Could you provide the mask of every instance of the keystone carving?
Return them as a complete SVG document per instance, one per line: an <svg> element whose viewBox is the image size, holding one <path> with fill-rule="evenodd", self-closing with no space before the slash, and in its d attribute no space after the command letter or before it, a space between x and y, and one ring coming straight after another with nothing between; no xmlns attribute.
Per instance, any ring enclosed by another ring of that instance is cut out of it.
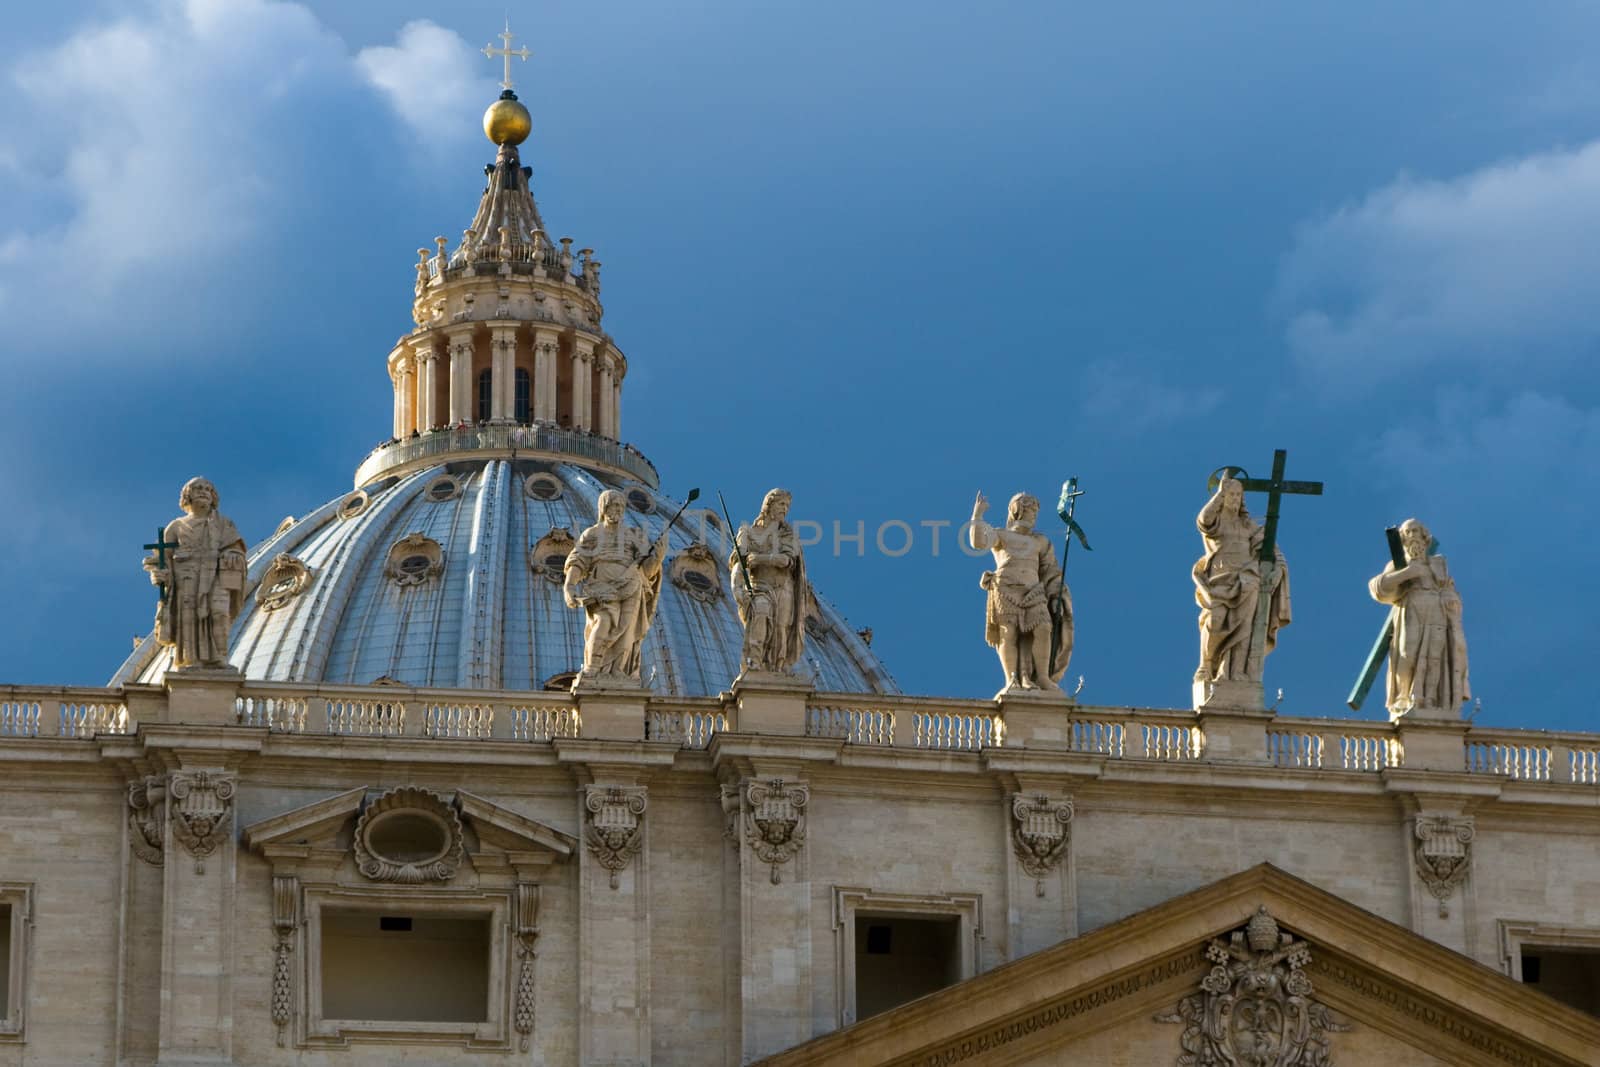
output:
<svg viewBox="0 0 1600 1067"><path fill-rule="evenodd" d="M129 784L127 796L129 808L130 841L135 855L145 862L159 867L164 864L163 844L165 795L162 779L152 776Z"/></svg>
<svg viewBox="0 0 1600 1067"><path fill-rule="evenodd" d="M168 780L169 814L174 836L195 859L196 874L204 873L204 861L230 834L235 783L231 778L213 772L200 771L189 773L174 773Z"/></svg>
<svg viewBox="0 0 1600 1067"><path fill-rule="evenodd" d="M1208 1067L1227 1064L1237 1067L1332 1067L1328 1034L1350 1029L1335 1019L1329 1007L1313 999L1313 986L1304 970L1311 960L1308 944L1283 931L1262 905L1244 927L1233 932L1228 940L1212 939L1204 954L1213 965L1200 984L1200 991L1183 998L1172 1012L1156 1015L1157 1021L1183 1023L1177 1067Z"/></svg>
<svg viewBox="0 0 1600 1067"><path fill-rule="evenodd" d="M585 798L585 808L588 813L584 836L586 845L609 875L609 888L618 889L620 873L643 846L643 817L646 807L646 795L643 788L591 787Z"/></svg>
<svg viewBox="0 0 1600 1067"><path fill-rule="evenodd" d="M770 881L775 885L781 883L781 867L800 851L806 840L806 807L809 797L808 785L785 781L780 777L764 781L751 781L746 784L745 837L758 858L770 866Z"/></svg>
<svg viewBox="0 0 1600 1067"><path fill-rule="evenodd" d="M1019 793L1011 797L1011 812L1013 823L1013 847L1023 870L1036 880L1036 895L1044 896L1044 879L1059 866L1070 844L1070 823L1075 812L1071 797L1053 798L1045 794L1028 795Z"/></svg>
<svg viewBox="0 0 1600 1067"><path fill-rule="evenodd" d="M1474 821L1470 816L1440 815L1418 815L1414 821L1416 867L1423 884L1437 901L1441 919L1449 916L1448 902L1455 890L1469 875L1471 863L1471 844L1475 835Z"/></svg>

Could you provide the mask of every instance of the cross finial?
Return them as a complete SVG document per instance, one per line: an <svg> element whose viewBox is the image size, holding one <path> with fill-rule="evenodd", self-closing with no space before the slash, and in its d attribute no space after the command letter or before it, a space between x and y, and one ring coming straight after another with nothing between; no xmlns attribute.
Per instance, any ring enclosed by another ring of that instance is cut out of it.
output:
<svg viewBox="0 0 1600 1067"><path fill-rule="evenodd" d="M499 36L503 43L503 47L497 49L491 44L485 46L483 53L491 59L497 56L504 57L504 77L501 84L503 89L509 91L513 88L511 76L511 57L516 56L526 61L531 53L526 46L516 50L509 48L514 35L509 31L509 21L507 20L505 30Z"/></svg>

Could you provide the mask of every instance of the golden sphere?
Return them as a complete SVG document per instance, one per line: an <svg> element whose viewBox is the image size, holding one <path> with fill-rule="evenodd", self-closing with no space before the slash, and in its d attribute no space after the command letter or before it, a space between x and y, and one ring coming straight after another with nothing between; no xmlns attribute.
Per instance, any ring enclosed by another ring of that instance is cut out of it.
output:
<svg viewBox="0 0 1600 1067"><path fill-rule="evenodd" d="M487 107L483 117L483 127L486 135L493 143L519 145L531 134L531 116L527 108L516 99L502 97Z"/></svg>

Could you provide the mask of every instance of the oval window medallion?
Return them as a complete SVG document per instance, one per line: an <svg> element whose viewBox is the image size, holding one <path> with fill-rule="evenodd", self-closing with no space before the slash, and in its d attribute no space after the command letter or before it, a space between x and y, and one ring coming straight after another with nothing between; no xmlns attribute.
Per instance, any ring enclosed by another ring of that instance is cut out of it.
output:
<svg viewBox="0 0 1600 1067"><path fill-rule="evenodd" d="M342 520L346 520L356 517L364 511L370 502L368 494L362 490L356 490L342 501L337 511L337 517Z"/></svg>
<svg viewBox="0 0 1600 1067"><path fill-rule="evenodd" d="M411 533L397 541L390 548L384 574L399 586L422 585L442 573L444 566L443 551L439 543L420 533Z"/></svg>
<svg viewBox="0 0 1600 1067"><path fill-rule="evenodd" d="M697 542L675 556L671 562L669 572L673 583L694 599L707 603L717 600L722 594L721 571L716 557L705 544Z"/></svg>
<svg viewBox="0 0 1600 1067"><path fill-rule="evenodd" d="M552 501L562 498L564 487L561 481L553 475L546 473L535 473L527 478L525 482L525 491L528 496L535 499L546 501Z"/></svg>
<svg viewBox="0 0 1600 1067"><path fill-rule="evenodd" d="M564 579L564 567L566 559L576 542L569 528L554 527L528 550L528 563L533 573L554 583L561 583Z"/></svg>
<svg viewBox="0 0 1600 1067"><path fill-rule="evenodd" d="M463 855L463 832L456 810L436 793L413 787L400 787L384 794L366 806L357 823L352 847L359 872L370 880L415 884L427 881L448 881L459 869Z"/></svg>
<svg viewBox="0 0 1600 1067"><path fill-rule="evenodd" d="M275 557L264 573L258 587L257 603L265 611L274 611L283 607L306 589L312 578L312 571L295 556L285 553Z"/></svg>
<svg viewBox="0 0 1600 1067"><path fill-rule="evenodd" d="M455 478L449 475L443 475L430 482L424 492L425 498L432 502L443 502L455 499L461 495L461 485Z"/></svg>
<svg viewBox="0 0 1600 1067"><path fill-rule="evenodd" d="M626 491L626 497L629 504L636 511L649 514L655 510L655 501L645 490L638 488L633 488Z"/></svg>

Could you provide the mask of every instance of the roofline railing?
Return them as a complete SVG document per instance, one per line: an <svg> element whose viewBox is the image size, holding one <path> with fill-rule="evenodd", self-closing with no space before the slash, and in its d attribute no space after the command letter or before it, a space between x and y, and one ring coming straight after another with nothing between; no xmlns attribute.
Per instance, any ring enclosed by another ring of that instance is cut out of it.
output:
<svg viewBox="0 0 1600 1067"><path fill-rule="evenodd" d="M392 472L424 461L448 456L459 458L482 454L517 454L523 457L598 464L637 479L653 489L660 487L659 476L653 464L634 447L598 434L537 422L526 424L479 424L435 430L381 444L362 461L356 472L355 483L358 488Z"/></svg>

